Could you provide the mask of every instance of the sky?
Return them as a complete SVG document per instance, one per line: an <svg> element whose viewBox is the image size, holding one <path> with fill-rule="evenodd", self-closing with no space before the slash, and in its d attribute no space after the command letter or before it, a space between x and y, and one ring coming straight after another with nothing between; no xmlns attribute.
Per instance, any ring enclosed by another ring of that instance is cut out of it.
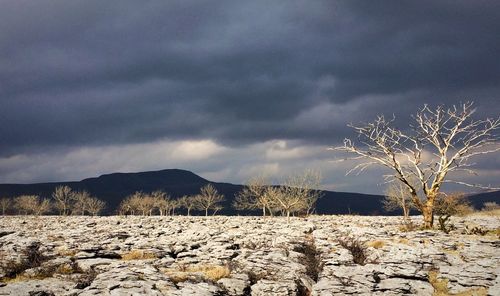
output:
<svg viewBox="0 0 500 296"><path fill-rule="evenodd" d="M341 144L344 138L356 136L346 124L372 121L378 114L395 115L400 126L408 126L411 114L424 104L448 106L470 100L474 101L479 117L497 117L500 112L500 37L500 1L100 1L45 1L3 0L0 11L0 183L24 183L77 180L114 172L128 172L176 168L187 169L213 181L243 183L252 176L263 174L276 178L308 168L322 171L324 189L380 194L384 189L379 169L371 169L358 176L344 176L353 163L335 161L340 157L326 148ZM498 153L477 163L478 175L470 180L490 184L500 179L500 157Z"/></svg>

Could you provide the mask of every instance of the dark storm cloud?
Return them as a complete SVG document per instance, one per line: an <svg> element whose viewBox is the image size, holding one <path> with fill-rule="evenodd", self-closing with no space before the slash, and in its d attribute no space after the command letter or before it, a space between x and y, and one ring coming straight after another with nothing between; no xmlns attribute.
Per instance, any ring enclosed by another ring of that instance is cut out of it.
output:
<svg viewBox="0 0 500 296"><path fill-rule="evenodd" d="M495 1L282 1L209 1L179 1L175 3L160 1L16 1L2 1L0 12L0 156L64 146L74 147L148 142L159 139L213 139L218 142L234 146L273 139L291 139L323 144L335 143L349 132L345 127L346 122L366 120L381 112L400 114L404 118L424 102L456 103L461 100L475 99L482 114L497 115L499 110L495 103L498 95L500 41L497 30L500 25L500 4Z"/></svg>

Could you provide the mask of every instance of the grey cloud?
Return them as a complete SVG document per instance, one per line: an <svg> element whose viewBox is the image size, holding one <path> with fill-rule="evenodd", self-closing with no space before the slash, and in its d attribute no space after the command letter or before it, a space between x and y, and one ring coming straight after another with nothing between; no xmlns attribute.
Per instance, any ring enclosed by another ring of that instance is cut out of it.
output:
<svg viewBox="0 0 500 296"><path fill-rule="evenodd" d="M423 103L455 103L469 99L476 100L480 116L498 116L499 73L500 63L496 53L500 51L497 29L500 24L500 4L495 1L384 1L375 3L363 1L249 1L245 2L225 1L145 1L16 1L3 1L0 14L0 157L70 148L146 143L158 140L210 139L227 146L240 147L274 139L282 139L325 146L335 144L350 133L344 124L369 120L379 113L397 114L399 124L406 124L410 113Z"/></svg>

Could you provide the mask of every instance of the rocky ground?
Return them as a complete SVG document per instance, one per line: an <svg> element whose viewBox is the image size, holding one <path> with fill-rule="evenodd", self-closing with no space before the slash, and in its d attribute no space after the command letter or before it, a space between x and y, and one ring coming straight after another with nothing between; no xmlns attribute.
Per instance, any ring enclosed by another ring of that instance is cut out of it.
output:
<svg viewBox="0 0 500 296"><path fill-rule="evenodd" d="M343 295L354 294L377 295L451 295L463 292L467 295L500 295L500 263L499 217L481 216L454 219L455 230L448 234L438 231L402 231L400 217L320 216L306 218L293 218L289 225L283 218L238 217L28 217L0 217L0 295L257 295Z"/></svg>

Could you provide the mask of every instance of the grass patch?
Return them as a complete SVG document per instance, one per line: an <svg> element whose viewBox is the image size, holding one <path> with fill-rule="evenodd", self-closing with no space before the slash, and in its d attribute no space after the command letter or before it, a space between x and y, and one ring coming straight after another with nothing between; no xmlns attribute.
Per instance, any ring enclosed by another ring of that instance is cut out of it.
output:
<svg viewBox="0 0 500 296"><path fill-rule="evenodd" d="M418 225L411 222L407 222L409 223L404 223L398 227L399 231L404 232L410 232L423 229Z"/></svg>
<svg viewBox="0 0 500 296"><path fill-rule="evenodd" d="M366 246L376 248L374 249L379 249L383 248L386 244L386 242L381 240L375 240L373 241L368 242L367 241Z"/></svg>
<svg viewBox="0 0 500 296"><path fill-rule="evenodd" d="M439 273L436 271L430 271L428 277L429 282L432 286L434 288L434 292L433 295L436 296L442 296L449 295L448 283L448 279L439 279L438 277Z"/></svg>
<svg viewBox="0 0 500 296"><path fill-rule="evenodd" d="M43 276L28 276L21 274L19 274L12 278L4 278L1 282L6 284L22 282L30 280L42 280L48 277Z"/></svg>
<svg viewBox="0 0 500 296"><path fill-rule="evenodd" d="M449 279L440 279L438 271L430 271L428 277L429 282L434 288L433 296L484 296L488 295L487 289L483 287L476 288L472 288L458 293L450 293L448 287Z"/></svg>
<svg viewBox="0 0 500 296"><path fill-rule="evenodd" d="M78 250L74 249L61 248L57 250L57 254L64 257L70 257L75 256L78 252Z"/></svg>
<svg viewBox="0 0 500 296"><path fill-rule="evenodd" d="M170 269L165 272L174 283L184 282L190 280L195 279L197 274L201 275L202 279L208 281L212 282L216 282L220 279L229 277L231 271L228 265L224 265L223 266L217 265L199 265L185 266L183 265L176 269Z"/></svg>
<svg viewBox="0 0 500 296"><path fill-rule="evenodd" d="M151 252L149 252L142 250L133 250L129 252L121 255L122 259L123 260L127 261L132 260L139 260L156 259L157 257L157 255Z"/></svg>
<svg viewBox="0 0 500 296"><path fill-rule="evenodd" d="M409 239L405 238L400 238L396 240L397 243L409 246L412 246L413 245Z"/></svg>

